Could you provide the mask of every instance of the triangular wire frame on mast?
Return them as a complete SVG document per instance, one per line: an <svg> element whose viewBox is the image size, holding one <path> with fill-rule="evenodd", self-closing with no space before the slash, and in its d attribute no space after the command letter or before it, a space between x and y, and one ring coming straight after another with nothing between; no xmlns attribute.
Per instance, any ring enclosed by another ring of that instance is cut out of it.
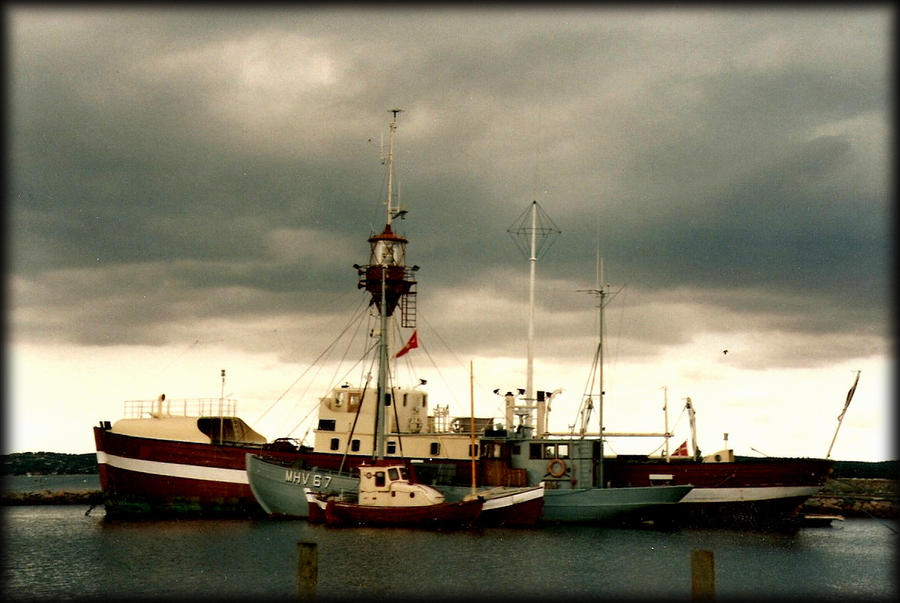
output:
<svg viewBox="0 0 900 603"><path fill-rule="evenodd" d="M552 220L540 206L537 201L533 201L507 231L520 249L524 251L529 260L530 266L529 291L529 308L526 379L526 389L524 395L524 405L517 405L512 409L507 408L507 423L511 420L511 413L519 414L522 418L522 427L530 427L532 409L537 409L536 426L539 437L547 432L547 419L544 400L536 397L533 383L534 361L534 332L536 264L538 257L546 253L553 241L553 236L561 233Z"/></svg>

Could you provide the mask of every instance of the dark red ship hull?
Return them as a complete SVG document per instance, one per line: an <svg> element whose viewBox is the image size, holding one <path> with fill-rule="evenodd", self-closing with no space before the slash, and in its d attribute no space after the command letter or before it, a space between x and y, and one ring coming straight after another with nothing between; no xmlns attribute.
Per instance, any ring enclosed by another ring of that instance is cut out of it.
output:
<svg viewBox="0 0 900 603"><path fill-rule="evenodd" d="M365 456L347 456L315 452L311 450L267 444L216 444L157 439L115 433L102 427L94 427L100 483L108 516L186 516L248 516L264 514L251 491L246 473L246 453L252 453L293 463L298 467L315 467L337 470L343 465L345 472L370 459ZM466 462L444 461L460 465L459 474L463 475Z"/></svg>
<svg viewBox="0 0 900 603"><path fill-rule="evenodd" d="M751 524L765 524L789 519L808 497L820 490L832 471L833 462L826 459L792 458L737 459L732 462L698 462L691 459L674 459L670 462L643 458L626 458L604 460L604 481L613 486L643 486L667 483L678 485L693 485L694 489L676 506L673 518L680 522L707 525L726 523Z"/></svg>

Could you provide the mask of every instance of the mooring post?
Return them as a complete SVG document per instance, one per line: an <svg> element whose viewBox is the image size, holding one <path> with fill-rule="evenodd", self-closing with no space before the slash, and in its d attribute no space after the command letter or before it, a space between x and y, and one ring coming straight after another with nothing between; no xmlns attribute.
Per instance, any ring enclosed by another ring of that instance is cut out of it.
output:
<svg viewBox="0 0 900 603"><path fill-rule="evenodd" d="M692 584L692 597L694 601L704 601L709 602L714 600L715 592L714 553L708 550L695 550L691 550Z"/></svg>
<svg viewBox="0 0 900 603"><path fill-rule="evenodd" d="M298 599L304 601L312 601L316 599L317 577L317 544L313 542L298 542L297 581L297 589Z"/></svg>

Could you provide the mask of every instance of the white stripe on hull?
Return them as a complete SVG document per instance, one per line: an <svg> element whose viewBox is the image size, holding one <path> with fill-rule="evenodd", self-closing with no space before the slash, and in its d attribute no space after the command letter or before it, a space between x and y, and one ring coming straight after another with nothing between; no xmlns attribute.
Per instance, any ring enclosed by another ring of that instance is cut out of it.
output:
<svg viewBox="0 0 900 603"><path fill-rule="evenodd" d="M544 497L544 492L543 487L539 488L517 493L511 495L499 496L495 498L486 498L483 504L482 511L507 507Z"/></svg>
<svg viewBox="0 0 900 603"><path fill-rule="evenodd" d="M820 490L822 486L771 486L767 487L713 488L694 488L679 502L684 503L717 503L740 502L774 500L788 498L811 496Z"/></svg>
<svg viewBox="0 0 900 603"><path fill-rule="evenodd" d="M119 469L142 473L171 477L219 482L249 485L246 471L242 470L172 463L129 458L113 455L97 451L98 464L105 464Z"/></svg>

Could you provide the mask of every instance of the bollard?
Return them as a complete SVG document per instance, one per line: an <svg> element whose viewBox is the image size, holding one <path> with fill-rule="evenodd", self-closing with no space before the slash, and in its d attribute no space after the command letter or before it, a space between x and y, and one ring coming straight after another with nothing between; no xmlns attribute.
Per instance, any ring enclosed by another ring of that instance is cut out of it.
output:
<svg viewBox="0 0 900 603"><path fill-rule="evenodd" d="M312 542L298 542L297 581L297 589L298 599L304 601L312 601L316 599L317 576L317 544Z"/></svg>
<svg viewBox="0 0 900 603"><path fill-rule="evenodd" d="M691 556L692 578L692 597L694 601L713 601L715 597L715 588L714 555L713 551L703 550L691 550Z"/></svg>

